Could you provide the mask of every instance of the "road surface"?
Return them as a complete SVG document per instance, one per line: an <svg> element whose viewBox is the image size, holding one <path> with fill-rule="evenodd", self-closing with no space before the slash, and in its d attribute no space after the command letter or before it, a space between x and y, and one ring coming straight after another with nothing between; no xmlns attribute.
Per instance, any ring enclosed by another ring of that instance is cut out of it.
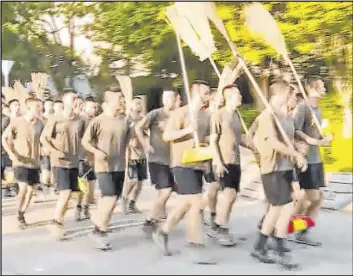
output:
<svg viewBox="0 0 353 276"><path fill-rule="evenodd" d="M233 248L222 248L208 239L207 244L213 255L218 259L218 264L213 266L194 265L190 261L190 252L186 245L184 226L184 221L172 232L170 238L173 249L179 250L180 254L170 257L163 257L154 244L142 235L141 226L131 226L110 234L110 239L113 250L109 252L99 252L92 247L85 231L74 232L82 234L66 241L56 242L51 238L48 226L40 226L39 220L43 224L50 219L54 210L54 202L32 204L27 217L28 223L34 223L33 227L24 231L18 230L14 223L16 218L13 200L3 200L2 235L2 275L67 275L79 274L83 275L131 274L158 275L205 274L209 275L226 274L230 275L239 274L286 275L291 274L314 275L352 275L352 214L322 210L316 226L312 232L315 238L323 242L323 248L312 248L288 242L288 246L292 248L294 257L301 265L301 270L292 272L283 271L276 265L261 264L250 257L249 252L256 239L256 225L264 210L263 203L256 201L250 201L240 198L234 207L230 225L235 237L242 237L248 239ZM132 215L124 216L117 207L113 220L115 227L119 222L137 222L142 221L144 215ZM72 221L73 209L68 211L65 227L67 230L91 226L89 221L77 223ZM146 187L138 204L141 210L145 212L154 193L152 189ZM174 197L169 203L169 209L177 202Z"/></svg>

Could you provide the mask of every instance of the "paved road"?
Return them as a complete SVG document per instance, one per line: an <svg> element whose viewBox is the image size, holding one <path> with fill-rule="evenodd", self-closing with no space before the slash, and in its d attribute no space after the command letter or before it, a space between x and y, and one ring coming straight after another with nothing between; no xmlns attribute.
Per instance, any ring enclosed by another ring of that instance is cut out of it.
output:
<svg viewBox="0 0 353 276"><path fill-rule="evenodd" d="M180 250L180 254L170 257L163 257L153 243L142 236L141 227L130 227L120 231L111 233L110 238L113 250L109 252L100 252L93 249L87 236L78 237L67 241L57 242L53 241L46 226L34 227L23 232L16 231L14 227L10 227L15 217L10 211L3 217L2 256L2 274L21 275L83 274L87 275L112 274L146 274L150 275L205 274L211 275L222 274L255 274L288 275L288 271L283 271L276 265L259 264L249 256L249 252L256 238L255 226L263 211L264 205L258 202L249 202L241 199L234 207L231 223L231 228L237 237L244 237L248 239L234 248L221 248L207 239L208 246L219 262L216 266L207 266L195 265L190 262L190 251L185 246L184 223L180 224L171 235L171 244L174 249ZM314 236L323 242L323 248L311 248L291 243L287 244L293 248L294 256L302 266L301 271L289 272L293 274L319 274L326 275L343 274L348 275L352 274L352 215L343 213L328 211L323 211L318 221L318 225L313 231ZM31 210L29 217L32 221L49 219L54 208L47 205L48 212L40 211L39 206ZM112 221L117 222L129 218L137 221L142 219L141 215L124 216L117 210ZM148 188L144 193L139 206L143 209L148 206L146 202L154 193ZM71 220L73 214L71 209L68 215L67 229L71 229L80 225ZM87 226L91 224L87 222L81 222L81 226ZM11 208L11 202L6 202L7 209ZM176 200L172 200L170 205L174 204Z"/></svg>

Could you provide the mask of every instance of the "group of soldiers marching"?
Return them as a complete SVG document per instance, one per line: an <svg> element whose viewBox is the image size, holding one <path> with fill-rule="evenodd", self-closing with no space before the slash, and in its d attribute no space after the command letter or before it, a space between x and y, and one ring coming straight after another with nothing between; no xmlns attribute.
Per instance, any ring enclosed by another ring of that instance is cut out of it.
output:
<svg viewBox="0 0 353 276"><path fill-rule="evenodd" d="M25 215L37 184L54 185L57 192L57 201L52 223L53 233L58 240L62 239L64 234L64 219L72 193L78 192L75 216L76 220L91 219L94 227L90 237L96 248L104 251L111 249L107 236L110 220L119 199L124 213L141 213L136 206L143 182L149 177L157 192L143 226L143 232L155 242L165 255L174 255L169 246L169 234L186 215L186 237L191 249L197 253L194 262L201 264L214 264L215 260L210 255L204 239L203 224L209 225L207 235L216 240L223 246L235 246L236 242L230 232L229 227L232 209L239 193L242 172L240 146L248 148L254 152L259 164L267 205L264 215L258 225L258 236L251 253L254 258L265 263L277 263L289 269L298 267L285 243L288 233L288 226L293 214L303 214L316 221L323 198L321 188L325 186L323 165L319 150L319 146L329 146L333 136L321 136L313 121L309 105L320 122L322 113L317 105L325 93L323 80L315 78L306 80L305 88L309 102L303 101L296 85L278 79L269 86L270 106L260 113L245 136L242 132L242 125L238 110L242 103L241 90L235 85L228 85L219 89L211 89L207 81L193 81L190 87L191 100L184 106L178 91L172 88L164 89L161 98L162 107L143 114L143 100L134 96L128 111L123 91L115 87L105 88L103 101L100 105L92 98L80 99L73 89L65 89L59 102L48 99L43 102L36 98L27 98L20 113L20 102L15 99L8 102L2 97L2 177L7 163L6 158L11 160L15 178L19 186L17 198L18 224L24 230L27 225ZM213 155L213 160L184 164L183 153L195 147L195 134L198 138L198 142L211 148ZM318 247L319 243L310 239L308 229L295 234L295 241ZM100 192L96 210L91 214L90 205L93 201L96 179ZM167 213L166 205L173 192L178 193L178 204ZM294 146L289 148L274 118L273 112ZM86 179L86 191L80 192L79 178ZM204 211L207 207L210 213L210 221L204 220ZM222 200L217 200L218 193L223 193ZM190 109L195 116L190 116ZM275 254L268 254L271 249Z"/></svg>

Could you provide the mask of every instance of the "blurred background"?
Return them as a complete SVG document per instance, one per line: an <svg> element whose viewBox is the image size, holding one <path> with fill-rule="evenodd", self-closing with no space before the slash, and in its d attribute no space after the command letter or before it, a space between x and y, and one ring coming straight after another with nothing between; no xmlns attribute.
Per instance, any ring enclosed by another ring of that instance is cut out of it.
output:
<svg viewBox="0 0 353 276"><path fill-rule="evenodd" d="M155 96L163 86L182 86L182 78L174 32L165 20L165 8L172 2L1 2L2 28L2 60L11 60L15 62L10 72L9 81L20 80L24 85L30 81L32 72L42 72L48 74L51 78L49 89L53 98L60 97L60 91L66 87L73 87L84 97L91 95L98 99L102 99L102 90L109 85L118 85L115 75L119 74L131 77L135 95ZM326 170L333 172L352 172L352 26L353 14L351 2L272 2L264 4L276 20L285 38L290 57L303 79L308 76L320 76L324 81L328 92L326 98L322 101L323 117L329 120L329 129L335 136L332 147L323 149ZM244 6L248 3L236 2L216 2L217 11L227 28L240 53L245 57L263 92L267 95L269 85L273 79L284 76L290 71L277 53L259 39L251 35L244 24ZM258 100L246 76L242 75L237 81L243 95L244 104L241 110L248 127L263 107ZM209 81L212 86L217 86L218 79L208 60L202 63L193 55L188 47L184 47L189 79L204 79ZM218 51L212 56L220 69L232 59L232 54L226 42L219 32L214 31L214 37Z"/></svg>

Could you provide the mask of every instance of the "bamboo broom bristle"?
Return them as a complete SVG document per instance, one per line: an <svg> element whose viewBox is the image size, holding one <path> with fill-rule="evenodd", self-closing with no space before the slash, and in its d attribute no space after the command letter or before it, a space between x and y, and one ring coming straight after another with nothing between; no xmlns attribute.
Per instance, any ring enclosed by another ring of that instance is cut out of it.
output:
<svg viewBox="0 0 353 276"><path fill-rule="evenodd" d="M254 33L258 35L263 37L265 41L279 52L287 60L288 54L284 39L278 27L276 22L271 15L268 10L266 10L261 4L255 3L246 7L245 12L245 25Z"/></svg>

